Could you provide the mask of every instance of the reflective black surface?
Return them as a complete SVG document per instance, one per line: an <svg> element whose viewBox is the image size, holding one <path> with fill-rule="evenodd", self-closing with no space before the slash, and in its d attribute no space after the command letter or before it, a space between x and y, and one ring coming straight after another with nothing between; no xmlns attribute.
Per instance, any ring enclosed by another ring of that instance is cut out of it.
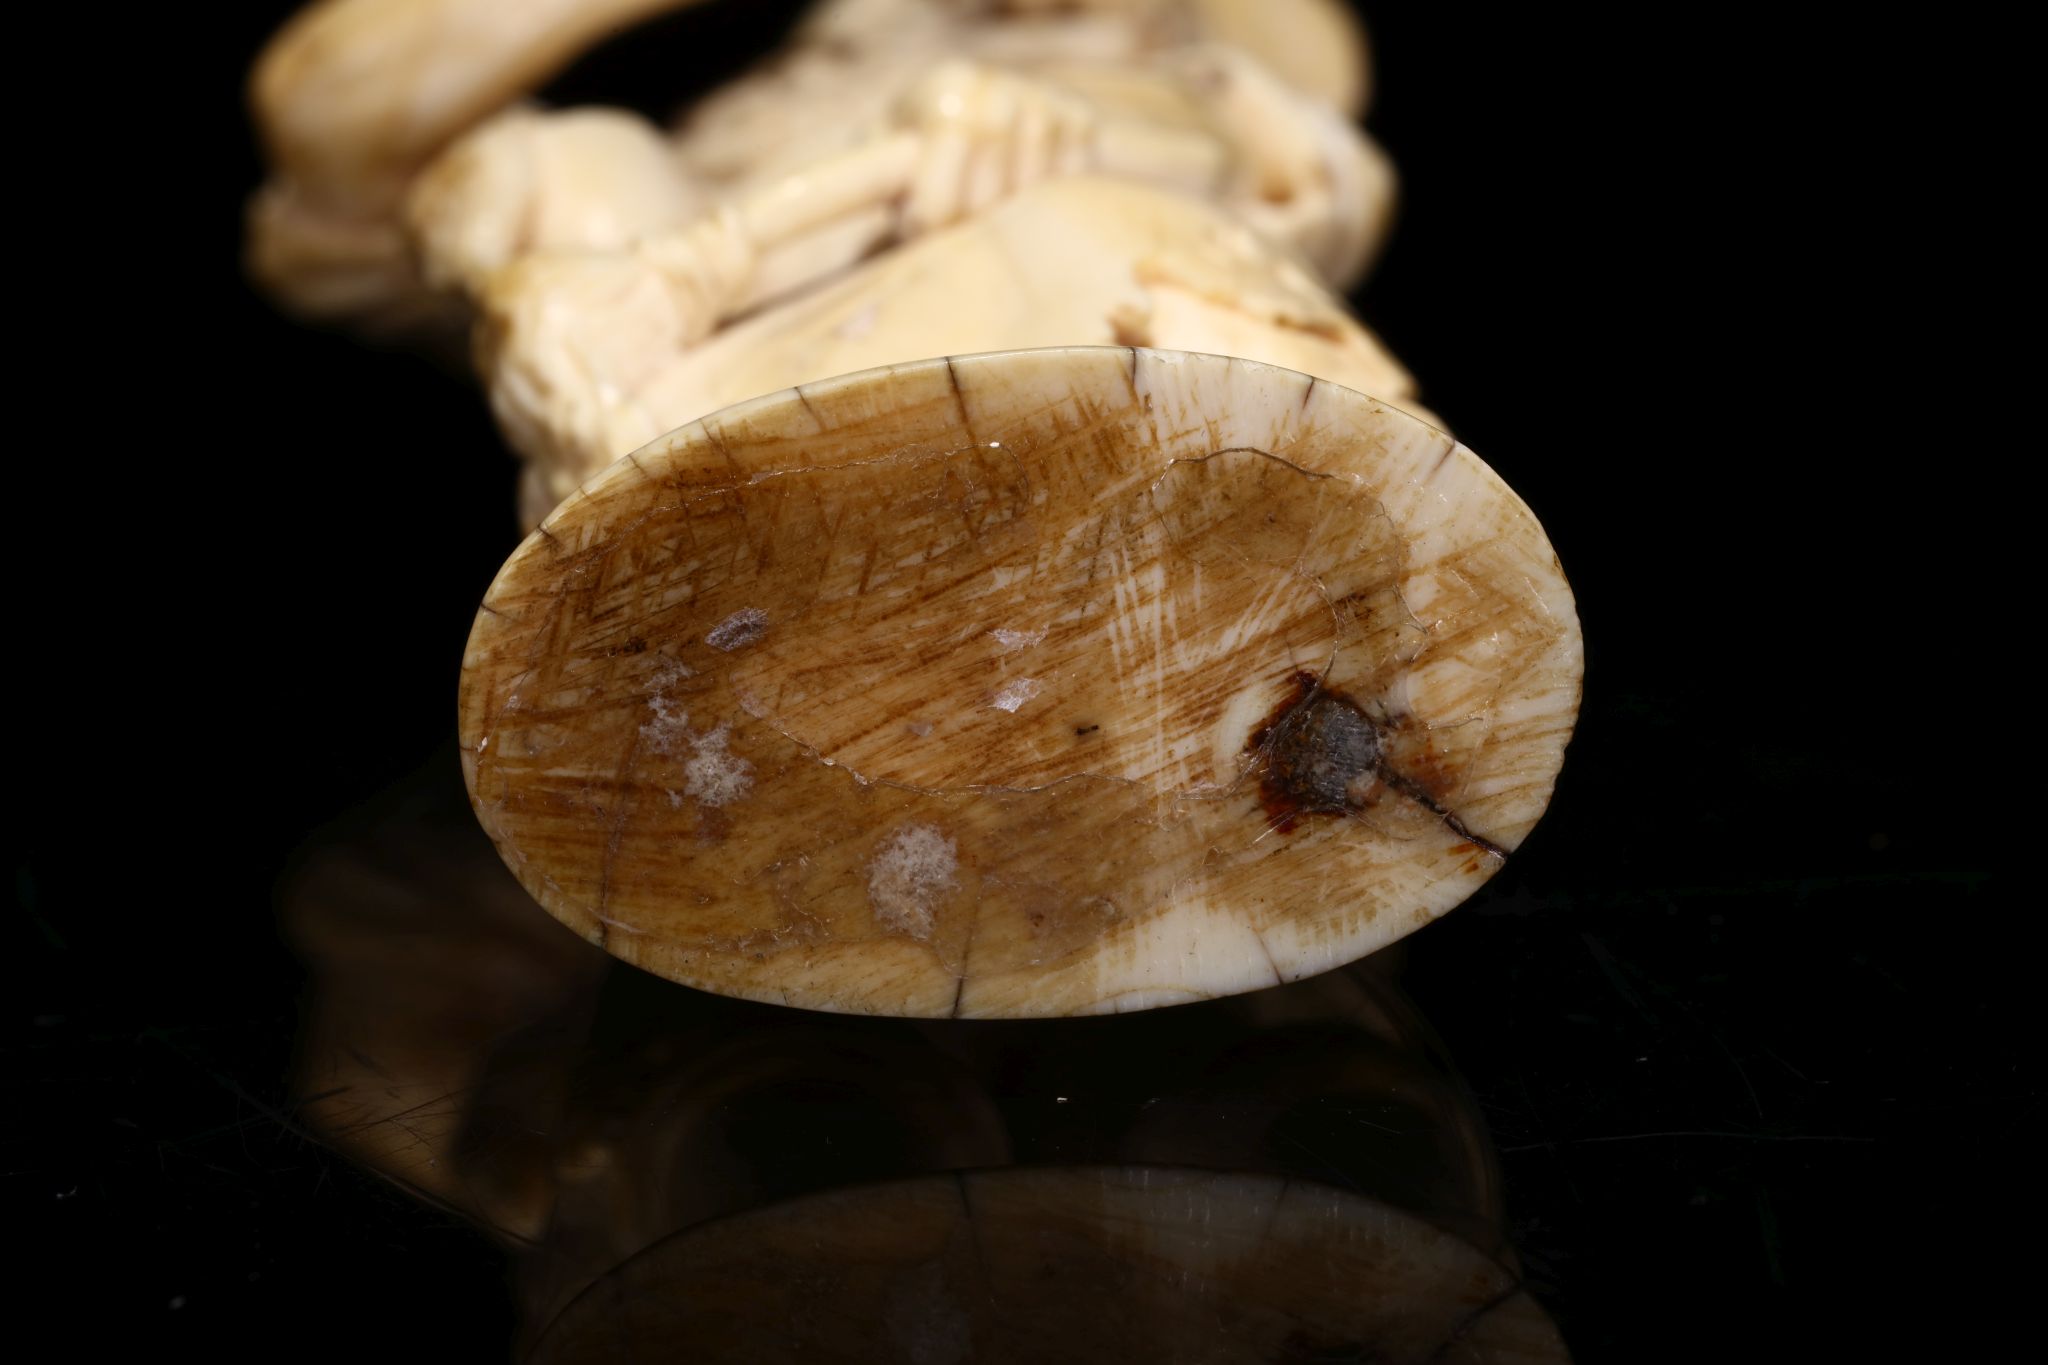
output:
<svg viewBox="0 0 2048 1365"><path fill-rule="evenodd" d="M1543 518L1578 592L1589 646L1586 708L1551 815L1479 898L1331 989L1411 1002L1413 1019L1284 1022L1180 1009L1041 1052L987 1034L786 1022L739 1036L726 1007L558 957L546 932L406 916L463 902L431 874L443 844L391 851L397 830L462 842L463 816L419 823L448 792L454 677L472 608L511 542L511 467L465 377L276 318L238 279L238 204L257 176L236 92L283 4L106 18L60 50L82 74L21 129L23 274L70 299L18 397L24 433L54 412L64 432L25 443L14 525L18 771L3 1167L26 1323L219 1358L504 1360L619 1266L658 1274L662 1247L811 1201L926 1188L946 1172L1230 1169L1368 1201L1512 1265L1578 1361L1837 1359L1880 1350L1947 1359L1993 1354L2031 1277L2041 1076L2035 1058L2024 813L1994 778L2023 771L2025 697L1996 687L2028 595L1988 562L1985 507L2009 501L2018 465L1972 429L1983 380L1941 370L1956 334L1900 310L1954 291L1975 253L1901 229L1915 204L1954 204L1924 89L1937 33L1912 29L1914 51L1872 55L1862 31L1669 10L1627 17L1369 5L1381 80L1370 122L1403 171L1405 216L1360 305L1456 429ZM664 27L672 48L601 52L561 92L662 107L771 35L792 7L732 3ZM1340 1359L1353 1338L1304 1336L1275 1359Z"/></svg>
<svg viewBox="0 0 2048 1365"><path fill-rule="evenodd" d="M1244 1309L1252 1318L1216 1335L1200 1359L1268 1359L1290 1337L1355 1339L1377 1359L1423 1359L1502 1310L1521 1322L1504 1330L1531 1359L1562 1359L1539 1310L1520 1293L1495 1161L1478 1111L1422 1020L1391 980L1395 953L1290 986L1178 1009L1122 1017L969 1023L821 1015L687 991L617 963L557 926L522 893L471 819L451 769L439 764L310 852L284 894L284 926L310 971L290 1088L295 1119L332 1148L423 1201L471 1220L509 1258L523 1342L539 1337L569 1304L638 1259L688 1231L683 1261L704 1267L741 1252L798 1262L752 1310L763 1341L783 1326L789 1278L830 1281L835 1251L781 1244L774 1228L844 1220L847 1256L859 1257L864 1228L956 1200L955 1175L1009 1212L980 1219L970 1198L958 1212L982 1264L1011 1250L1033 1264L948 1290L977 1345L960 1359L1120 1359L1133 1337L1104 1326L1139 1312L1140 1289L1119 1309L1114 1268ZM715 1310L738 1332L741 1310L710 1303L656 1307L644 1322L564 1327L632 1355L661 1353L678 1321ZM829 1329L883 1350L882 1300L847 1287ZM874 1254L903 1261L883 1279L917 1275L951 1238L940 1230ZM1093 1271L1036 1268L1035 1238L1079 1237ZM1021 1342L1012 1329L1042 1299L1064 1317ZM823 1336L785 1343L793 1358L825 1348L864 1358ZM1388 1302L1361 1317L1353 1310L1378 1275ZM1091 1308L1072 1301L1090 1283L1101 1290ZM1065 1288L1032 1287L1053 1273Z"/></svg>

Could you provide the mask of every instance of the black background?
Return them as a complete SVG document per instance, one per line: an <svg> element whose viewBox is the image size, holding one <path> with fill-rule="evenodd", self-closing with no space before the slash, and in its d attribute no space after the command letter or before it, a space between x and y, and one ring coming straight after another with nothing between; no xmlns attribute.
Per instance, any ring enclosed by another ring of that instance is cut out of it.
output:
<svg viewBox="0 0 2048 1365"><path fill-rule="evenodd" d="M1995 875L2025 844L1981 780L2023 700L1986 694L1999 626L1971 525L2000 489L1951 406L1967 397L1909 307L1945 287L1914 274L1906 213L1944 190L1907 81L1853 38L1682 10L1624 20L1369 4L1378 86L1368 125L1401 167L1405 205L1391 248L1355 303L1422 381L1425 399L1534 506L1572 575L1588 640L1586 708L1550 816L1471 904L1413 938L1405 983L1478 1094L1504 1161L1515 1236L1537 1291L1581 1361L1834 1358L1876 1343L1966 1355L2028 1276L2033 1177L2021 1145L2041 1116L2017 926L2033 911ZM23 437L17 460L47 480L15 519L25 775L8 958L6 1192L40 1269L27 1308L71 1318L244 1355L503 1360L512 1305L486 1243L300 1136L280 1105L302 974L272 925L273 884L311 832L422 765L451 762L454 679L473 606L514 539L511 464L465 376L279 318L240 279L240 206L260 175L241 105L241 75L288 5L216 6L92 48L84 90L37 125L63 213L24 212L23 276L62 275L72 301L16 389L26 409L60 408L61 439ZM797 7L729 1L594 53L550 91L662 111L770 43Z"/></svg>

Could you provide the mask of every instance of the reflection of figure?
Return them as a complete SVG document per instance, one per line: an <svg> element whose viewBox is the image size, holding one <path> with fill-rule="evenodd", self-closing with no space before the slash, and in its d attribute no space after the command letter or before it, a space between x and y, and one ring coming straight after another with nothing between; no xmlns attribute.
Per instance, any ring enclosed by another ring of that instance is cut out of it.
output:
<svg viewBox="0 0 2048 1365"><path fill-rule="evenodd" d="M566 1060L580 1036L607 959L559 931L509 877L464 810L410 800L380 812L375 832L350 847L331 841L309 854L286 901L284 930L314 971L313 1000L300 1032L295 1087L303 1115L346 1154L410 1188L478 1219L511 1238L531 1240L545 1231L554 1192L544 1184L549 1155L496 1134L477 1144L468 1138L494 1109L481 1098L493 1066L521 1072L517 1106L532 1118L559 1104Z"/></svg>
<svg viewBox="0 0 2048 1365"><path fill-rule="evenodd" d="M1554 1327L1506 1269L1425 1222L1363 1197L1303 1182L1145 1167L1050 1168L936 1177L814 1196L689 1231L653 1247L593 1285L548 1329L531 1359L548 1364L671 1360L680 1341L694 1358L737 1361L1088 1362L1489 1362L1493 1365L1555 1365L1568 1359Z"/></svg>
<svg viewBox="0 0 2048 1365"><path fill-rule="evenodd" d="M714 93L669 136L622 110L539 112L512 102L605 33L683 0L608 0L604 3L328 0L285 29L258 66L253 91L275 172L252 206L251 266L273 292L305 313L373 321L475 317L481 371L507 438L529 461L520 501L529 526L610 461L714 409L802 382L901 360L1039 345L1137 344L1263 359L1406 405L1411 379L1329 292L1357 280L1385 232L1393 185L1386 159L1351 124L1364 99L1362 39L1332 0L1006 0L826 0L808 19L781 60Z"/></svg>
<svg viewBox="0 0 2048 1365"><path fill-rule="evenodd" d="M778 1255L808 1278L704 1297L646 1305L650 1330L670 1314L712 1313L703 1330L739 1330L744 1313L784 1314L778 1295L807 1282L820 1294L819 1330L843 1331L846 1360L899 1329L881 1307L953 1302L963 1231L952 1180L919 1185L918 1176L1023 1165L1067 1167L1067 1174L975 1175L974 1233L1010 1296L960 1320L982 1359L1051 1358L1052 1340L1017 1335L1037 1293L1008 1262L1040 1244L1059 1246L1054 1292L1084 1322L1083 1288L1127 1286L1128 1329L1167 1332L1171 1284L1238 1303L1253 1359L1412 1358L1328 1355L1338 1342L1435 1343L1457 1321L1507 1359L1562 1359L1553 1335L1505 1267L1497 1177L1473 1106L1429 1051L1427 1030L1369 963L1266 992L1126 1018L971 1024L809 1015L683 990L609 962L526 900L450 792L412 795L368 823L372 832L313 853L287 897L287 929L314 973L296 1080L304 1114L351 1156L484 1224L512 1250L532 1333L599 1281L548 1340L549 1359L582 1359L601 1294L637 1299L704 1261L761 1269ZM890 1287L864 1323L848 1322L865 1275ZM808 1252L786 1242L786 1231L822 1220ZM1223 1255L1263 1225L1272 1243Z"/></svg>

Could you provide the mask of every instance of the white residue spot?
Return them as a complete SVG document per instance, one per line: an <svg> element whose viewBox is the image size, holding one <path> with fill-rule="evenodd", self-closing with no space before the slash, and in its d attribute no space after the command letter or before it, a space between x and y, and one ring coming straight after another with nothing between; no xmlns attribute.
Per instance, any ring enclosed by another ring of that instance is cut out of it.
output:
<svg viewBox="0 0 2048 1365"><path fill-rule="evenodd" d="M928 737L932 732L934 727L930 721L915 721L907 724L906 728L911 735L921 738Z"/></svg>
<svg viewBox="0 0 2048 1365"><path fill-rule="evenodd" d="M989 632L1005 652L1013 652L1017 650L1034 646L1042 642L1048 633L1046 629L1027 631L1004 628L998 628Z"/></svg>
<svg viewBox="0 0 2048 1365"><path fill-rule="evenodd" d="M745 795L752 788L751 764L728 751L729 725L724 722L703 733L691 733L689 713L665 690L693 673L685 666L670 663L654 674L654 689L646 701L651 717L638 728L643 753L672 757L687 748L690 756L684 760L685 791L667 791L670 806L680 807L686 795L708 806L722 806Z"/></svg>
<svg viewBox="0 0 2048 1365"><path fill-rule="evenodd" d="M719 650L729 652L756 642L765 632L768 626L768 617L762 609L749 607L733 613L718 624L705 636L705 643Z"/></svg>
<svg viewBox="0 0 2048 1365"><path fill-rule="evenodd" d="M956 884L957 862L956 844L935 826L918 824L901 827L879 850L869 865L868 891L873 915L885 928L921 939L928 939L934 926L934 908L939 899Z"/></svg>
<svg viewBox="0 0 2048 1365"><path fill-rule="evenodd" d="M651 676L647 701L651 719L642 724L639 731L642 747L650 753L666 755L675 752L678 743L687 737L688 712L670 696L670 689L694 673L686 666L670 661L662 664Z"/></svg>
<svg viewBox="0 0 2048 1365"><path fill-rule="evenodd" d="M688 712L664 695L657 694L649 697L648 705L652 718L641 725L639 731L642 747L650 753L664 755L675 752L678 742L687 737Z"/></svg>
<svg viewBox="0 0 2048 1365"><path fill-rule="evenodd" d="M995 708L1010 713L1014 713L1041 690L1040 681L1030 678L1020 678L1007 683L992 699L990 704Z"/></svg>
<svg viewBox="0 0 2048 1365"><path fill-rule="evenodd" d="M710 731L689 738L693 753L684 766L686 794L707 806L719 807L745 796L752 786L751 764L728 751L729 726L722 723Z"/></svg>

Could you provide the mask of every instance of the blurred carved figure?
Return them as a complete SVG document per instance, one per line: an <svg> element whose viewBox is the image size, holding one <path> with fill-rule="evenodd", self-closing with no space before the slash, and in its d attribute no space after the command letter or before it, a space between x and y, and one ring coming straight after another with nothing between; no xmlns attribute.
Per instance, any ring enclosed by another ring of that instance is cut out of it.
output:
<svg viewBox="0 0 2048 1365"><path fill-rule="evenodd" d="M273 173L250 207L250 268L281 302L305 315L380 328L474 324L476 360L507 439L526 460L520 515L530 527L587 477L658 435L732 403L806 381L905 359L1042 345L1131 344L1241 356L1298 369L1412 408L1410 377L1332 294L1360 278L1387 226L1394 184L1388 161L1353 125L1366 97L1363 35L1336 0L826 0L808 16L780 58L713 93L667 131L620 109L542 110L523 98L602 38L689 0L323 0L288 25L261 58L251 92Z"/></svg>

